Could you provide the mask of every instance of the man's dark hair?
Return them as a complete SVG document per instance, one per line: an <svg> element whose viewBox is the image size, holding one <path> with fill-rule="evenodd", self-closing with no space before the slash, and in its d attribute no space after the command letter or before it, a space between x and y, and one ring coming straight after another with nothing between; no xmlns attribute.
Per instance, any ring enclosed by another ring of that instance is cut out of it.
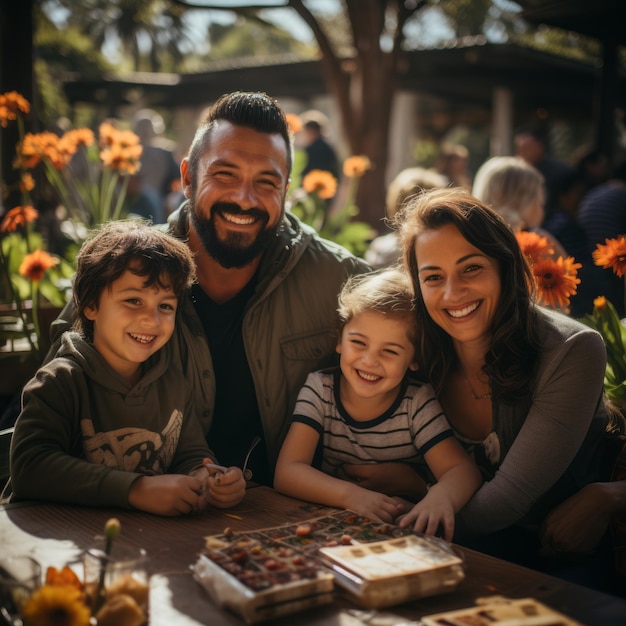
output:
<svg viewBox="0 0 626 626"><path fill-rule="evenodd" d="M179 299L195 278L195 264L192 253L185 243L143 221L137 220L112 221L93 231L77 255L77 268L73 285L73 298L76 314L74 328L89 340L93 341L93 322L84 315L84 308L99 305L100 295L127 270L138 276L145 277L144 286L156 285L161 288L170 287Z"/></svg>
<svg viewBox="0 0 626 626"><path fill-rule="evenodd" d="M287 153L287 175L289 176L292 165L292 138L285 115L276 100L261 92L243 92L237 91L220 97L211 107L202 120L191 145L188 157L190 178L195 188L196 178L199 159L208 147L212 130L216 121L223 120L238 126L244 126L259 132L270 134L280 134L285 142Z"/></svg>

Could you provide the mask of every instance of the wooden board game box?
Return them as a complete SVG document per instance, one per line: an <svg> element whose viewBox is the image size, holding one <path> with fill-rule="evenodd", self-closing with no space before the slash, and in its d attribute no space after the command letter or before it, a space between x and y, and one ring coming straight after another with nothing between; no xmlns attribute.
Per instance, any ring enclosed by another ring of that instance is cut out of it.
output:
<svg viewBox="0 0 626 626"><path fill-rule="evenodd" d="M195 578L206 590L215 602L242 616L250 624L331 602L335 580L352 594L358 602L367 606L386 606L407 600L450 590L464 577L461 559L442 546L443 542L423 537L408 529L372 521L349 511L343 511L298 523L246 532L234 533L227 529L224 533L207 537L205 547L194 567ZM398 541L403 538L407 542L402 546L393 543L393 551L400 555L406 547L416 553L408 559L420 570L416 573L421 580L408 587L397 576L383 577L373 584L364 584L359 576L338 563L333 564L327 550ZM424 556L430 545L430 563ZM419 551L422 561L415 560Z"/></svg>
<svg viewBox="0 0 626 626"><path fill-rule="evenodd" d="M354 595L358 603L368 608L383 608L407 601L434 595L453 590L464 577L462 560L443 543L431 538L418 535L410 535L366 544L320 548L322 560L334 573L337 583Z"/></svg>
<svg viewBox="0 0 626 626"><path fill-rule="evenodd" d="M479 598L476 606L464 609L424 616L420 622L425 626L567 626L583 626L582 624L548 607L532 598L512 599L501 596L494 596L485 598Z"/></svg>

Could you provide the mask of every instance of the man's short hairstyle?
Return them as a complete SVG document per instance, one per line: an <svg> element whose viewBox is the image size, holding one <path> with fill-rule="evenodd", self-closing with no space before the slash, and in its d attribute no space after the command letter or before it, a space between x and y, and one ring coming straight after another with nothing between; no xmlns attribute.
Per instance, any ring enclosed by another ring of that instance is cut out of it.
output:
<svg viewBox="0 0 626 626"><path fill-rule="evenodd" d="M280 107L275 99L262 92L244 92L238 91L221 96L209 109L203 118L192 142L188 156L189 170L192 186L195 187L198 164L201 156L208 148L212 131L217 121L224 120L234 125L248 127L258 132L270 134L280 134L285 142L287 157L287 178L291 171L293 156L293 138L284 112Z"/></svg>

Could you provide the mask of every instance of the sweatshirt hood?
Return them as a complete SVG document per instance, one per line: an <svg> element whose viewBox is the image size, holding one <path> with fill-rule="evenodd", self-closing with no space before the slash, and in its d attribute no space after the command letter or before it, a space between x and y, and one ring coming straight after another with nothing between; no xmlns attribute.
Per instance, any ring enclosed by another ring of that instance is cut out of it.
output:
<svg viewBox="0 0 626 626"><path fill-rule="evenodd" d="M169 350L166 350L168 344L142 364L143 374L136 386L130 383L112 368L93 345L76 332L68 331L62 335L60 346L55 356L70 359L78 363L86 375L100 386L125 394L131 391L140 393L165 372L169 364L171 355Z"/></svg>

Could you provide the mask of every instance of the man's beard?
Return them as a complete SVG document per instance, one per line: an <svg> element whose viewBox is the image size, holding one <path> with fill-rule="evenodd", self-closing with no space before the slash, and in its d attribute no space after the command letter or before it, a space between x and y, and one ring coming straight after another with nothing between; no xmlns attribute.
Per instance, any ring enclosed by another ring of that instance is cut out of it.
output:
<svg viewBox="0 0 626 626"><path fill-rule="evenodd" d="M249 264L263 252L280 227L280 221L273 227L266 229L266 225L269 219L268 214L260 209L254 208L244 211L235 203L218 202L211 206L210 218L199 217L196 212L193 200L189 198L189 213L192 224L206 252L224 268L240 268ZM261 228L255 239L250 242L248 234L238 233L227 233L225 240L220 239L215 226L215 217L216 213L236 215L253 217L261 222Z"/></svg>

